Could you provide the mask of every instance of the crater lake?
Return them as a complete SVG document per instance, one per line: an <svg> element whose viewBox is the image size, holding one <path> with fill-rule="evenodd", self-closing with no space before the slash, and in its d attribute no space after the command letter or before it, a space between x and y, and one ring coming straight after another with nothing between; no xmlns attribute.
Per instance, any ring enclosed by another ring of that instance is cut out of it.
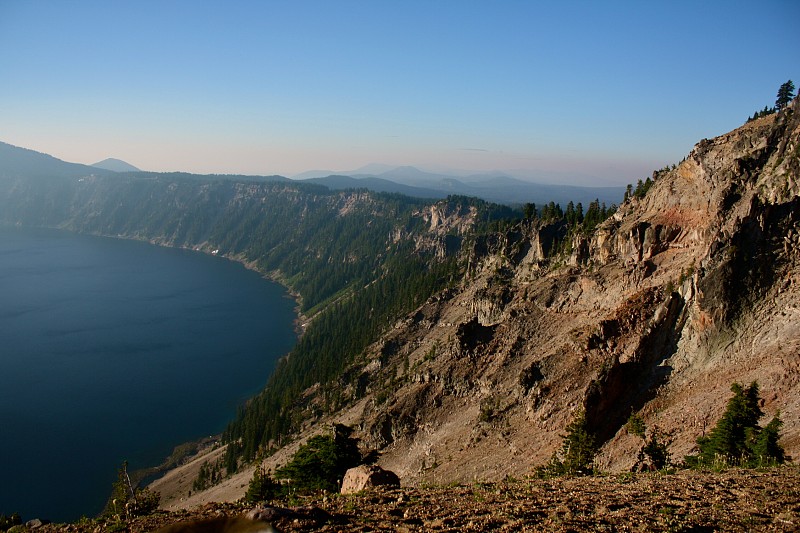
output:
<svg viewBox="0 0 800 533"><path fill-rule="evenodd" d="M129 461L130 469L159 465L178 444L221 432L243 402L263 388L276 363L296 343L294 304L283 287L232 261L192 251L160 247L137 241L89 236L44 229L0 228L0 452L0 514L20 513L23 519L44 518L59 522L101 513L123 459Z"/></svg>

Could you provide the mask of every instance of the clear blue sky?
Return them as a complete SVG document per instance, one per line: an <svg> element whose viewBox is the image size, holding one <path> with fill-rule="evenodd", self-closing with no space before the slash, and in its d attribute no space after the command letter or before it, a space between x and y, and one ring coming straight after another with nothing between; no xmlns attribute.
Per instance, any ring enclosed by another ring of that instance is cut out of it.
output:
<svg viewBox="0 0 800 533"><path fill-rule="evenodd" d="M0 0L0 140L87 164L112 156L149 170L291 175L308 169L350 170L372 162L481 171L519 169L538 180L620 185L648 175L654 169L680 160L698 140L732 130L756 110L773 104L778 87L790 77L800 87L800 1L582 2L490 1L260 1L256 2Z"/></svg>

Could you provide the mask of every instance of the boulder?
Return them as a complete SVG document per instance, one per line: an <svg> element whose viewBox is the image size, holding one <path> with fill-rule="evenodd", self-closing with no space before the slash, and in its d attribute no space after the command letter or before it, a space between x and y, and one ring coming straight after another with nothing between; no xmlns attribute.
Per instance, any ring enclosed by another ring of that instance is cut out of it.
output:
<svg viewBox="0 0 800 533"><path fill-rule="evenodd" d="M342 483L341 494L348 494L355 493L371 487L382 486L400 487L400 481L398 477L395 473L374 465L362 465L350 469L346 472Z"/></svg>

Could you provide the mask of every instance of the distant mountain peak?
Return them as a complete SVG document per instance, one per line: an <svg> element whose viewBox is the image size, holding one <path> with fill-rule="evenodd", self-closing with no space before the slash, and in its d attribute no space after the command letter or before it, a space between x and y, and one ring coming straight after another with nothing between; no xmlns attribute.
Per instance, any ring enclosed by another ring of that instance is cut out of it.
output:
<svg viewBox="0 0 800 533"><path fill-rule="evenodd" d="M402 165L404 166L399 166L391 170L393 172L401 172L414 173L423 174L424 172L418 168L414 166L408 165Z"/></svg>
<svg viewBox="0 0 800 533"><path fill-rule="evenodd" d="M116 172L138 172L140 169L122 160L114 158L108 158L89 166Z"/></svg>

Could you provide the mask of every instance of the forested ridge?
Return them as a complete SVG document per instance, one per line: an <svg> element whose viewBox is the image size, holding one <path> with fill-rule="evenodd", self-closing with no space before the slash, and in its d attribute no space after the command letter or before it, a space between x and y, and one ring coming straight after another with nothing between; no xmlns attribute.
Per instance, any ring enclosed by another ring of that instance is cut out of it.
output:
<svg viewBox="0 0 800 533"><path fill-rule="evenodd" d="M247 460L288 436L309 413L295 408L303 390L318 383L323 387L327 410L339 408L341 384L337 381L348 362L398 318L459 277L460 265L457 253L464 235L430 235L424 214L431 204L404 196L356 190L334 192L317 185L275 181L239 181L227 178L205 179L179 174L128 173L119 175L89 175L72 166L63 173L0 172L0 224L53 227L84 233L139 239L163 245L197 249L242 261L278 278L297 295L302 313L312 317L296 347L281 360L263 392L242 408L224 435L231 444L228 465L232 471L240 458ZM453 198L438 203L441 210L457 213L474 210L480 225L515 214L511 209L468 198Z"/></svg>

